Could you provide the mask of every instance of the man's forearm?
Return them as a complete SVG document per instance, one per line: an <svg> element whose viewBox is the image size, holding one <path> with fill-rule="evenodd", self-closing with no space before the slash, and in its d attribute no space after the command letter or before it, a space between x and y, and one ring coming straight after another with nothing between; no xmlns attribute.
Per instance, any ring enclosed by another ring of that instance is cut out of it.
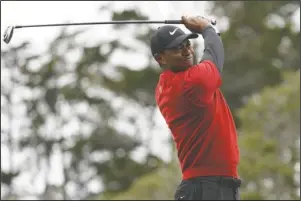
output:
<svg viewBox="0 0 301 201"><path fill-rule="evenodd" d="M217 67L220 73L222 72L222 70L224 63L224 49L223 44L219 36L216 32L213 27L209 26L208 26L201 33L204 39L205 46L204 51L203 57L202 57L201 61L206 60L211 60Z"/></svg>

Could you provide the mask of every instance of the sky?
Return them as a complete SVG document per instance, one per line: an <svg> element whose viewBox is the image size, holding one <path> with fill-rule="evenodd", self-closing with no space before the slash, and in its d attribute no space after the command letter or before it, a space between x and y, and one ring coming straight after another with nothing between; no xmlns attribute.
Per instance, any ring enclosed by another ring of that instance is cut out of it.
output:
<svg viewBox="0 0 301 201"><path fill-rule="evenodd" d="M1 1L1 38L7 26L16 25L42 24L53 23L106 21L110 20L110 12L99 12L100 5L106 2L88 1L44 1ZM151 2L145 1L139 3L141 11L147 14L151 20L179 19L182 14L201 15L208 16L206 4L200 8L195 8L193 2L171 2L165 1ZM1 39L1 49L3 50L9 47L16 46L24 41L29 40L32 44L31 49L32 53L37 53L45 51L48 45L59 33L61 29L57 27L33 28L15 29L14 36L9 44L5 44ZM154 153L166 160L170 158L170 149L164 149L166 140L169 134L162 116L157 112L156 117L159 128L154 133L153 140L151 147ZM108 33L108 30L104 31L104 26L87 26L88 31L83 36L79 38L79 42L88 46L93 44L106 38L119 35L121 33ZM117 9L121 10L128 7L132 7L133 3L125 1L115 5ZM74 26L68 28L69 31L82 30L83 27ZM300 25L300 10L295 17L296 23ZM124 55L120 54L116 56L122 62L127 60ZM132 68L139 68L142 63L131 63ZM221 30L226 28L226 22L223 22L218 25ZM21 184L28 185L27 177L23 177ZM60 174L54 170L52 178L56 178ZM3 123L1 117L1 125ZM189 31L182 27L187 32ZM120 124L120 127L125 126ZM137 157L140 157L138 152ZM3 159L1 153L1 160ZM136 61L143 62L138 60Z"/></svg>

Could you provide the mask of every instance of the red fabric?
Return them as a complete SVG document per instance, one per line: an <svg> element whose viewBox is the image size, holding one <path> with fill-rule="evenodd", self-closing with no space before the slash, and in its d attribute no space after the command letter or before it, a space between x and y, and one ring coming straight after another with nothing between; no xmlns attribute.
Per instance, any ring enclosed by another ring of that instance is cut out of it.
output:
<svg viewBox="0 0 301 201"><path fill-rule="evenodd" d="M199 176L229 176L238 178L237 168L239 160L239 152L237 142L237 135L235 126L231 112L219 88L222 82L220 75L214 63L208 60L196 65L183 72L175 73L169 70L163 71L160 77L156 90L156 100L159 108L171 132L177 148L179 161L182 169L183 179L186 179Z"/></svg>

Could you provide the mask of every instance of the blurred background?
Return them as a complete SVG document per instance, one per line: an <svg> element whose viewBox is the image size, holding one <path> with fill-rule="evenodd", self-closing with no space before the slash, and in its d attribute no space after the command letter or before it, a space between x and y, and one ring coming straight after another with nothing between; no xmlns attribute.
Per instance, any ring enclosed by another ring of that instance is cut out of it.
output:
<svg viewBox="0 0 301 201"><path fill-rule="evenodd" d="M175 150L170 133L155 103L154 90L161 70L152 57L149 46L150 35L159 25L105 25L17 29L10 44L1 43L1 199L74 199L78 200L99 199L115 200L120 199L173 199L175 189L181 180L181 175ZM199 2L195 1L135 2L63 2L33 2L1 1L1 35L9 25L144 19L156 20L179 19L184 14L211 16L217 19L225 49L226 60L224 65L222 90L232 110L238 130L241 158L239 173L243 182L241 193L243 199L267 200L300 199L300 1L227 1ZM201 58L203 49L203 39L200 37L192 42L196 49L196 61ZM178 25L186 31L183 25Z"/></svg>

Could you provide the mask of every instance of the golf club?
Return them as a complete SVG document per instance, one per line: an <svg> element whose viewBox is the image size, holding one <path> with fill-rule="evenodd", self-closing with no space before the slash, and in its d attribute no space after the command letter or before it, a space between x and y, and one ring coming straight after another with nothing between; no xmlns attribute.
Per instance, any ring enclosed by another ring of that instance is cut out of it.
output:
<svg viewBox="0 0 301 201"><path fill-rule="evenodd" d="M97 22L92 22L76 23L72 23L52 24L48 24L28 25L24 25L8 26L3 36L3 41L8 44L11 40L14 32L14 29L26 28L39 27L43 27L62 26L66 26L85 25L90 25L109 24L183 24L181 20L170 20L158 21L138 20L127 21L129 20L125 21L117 21ZM216 25L216 21L215 19L211 19L211 23L212 25Z"/></svg>

